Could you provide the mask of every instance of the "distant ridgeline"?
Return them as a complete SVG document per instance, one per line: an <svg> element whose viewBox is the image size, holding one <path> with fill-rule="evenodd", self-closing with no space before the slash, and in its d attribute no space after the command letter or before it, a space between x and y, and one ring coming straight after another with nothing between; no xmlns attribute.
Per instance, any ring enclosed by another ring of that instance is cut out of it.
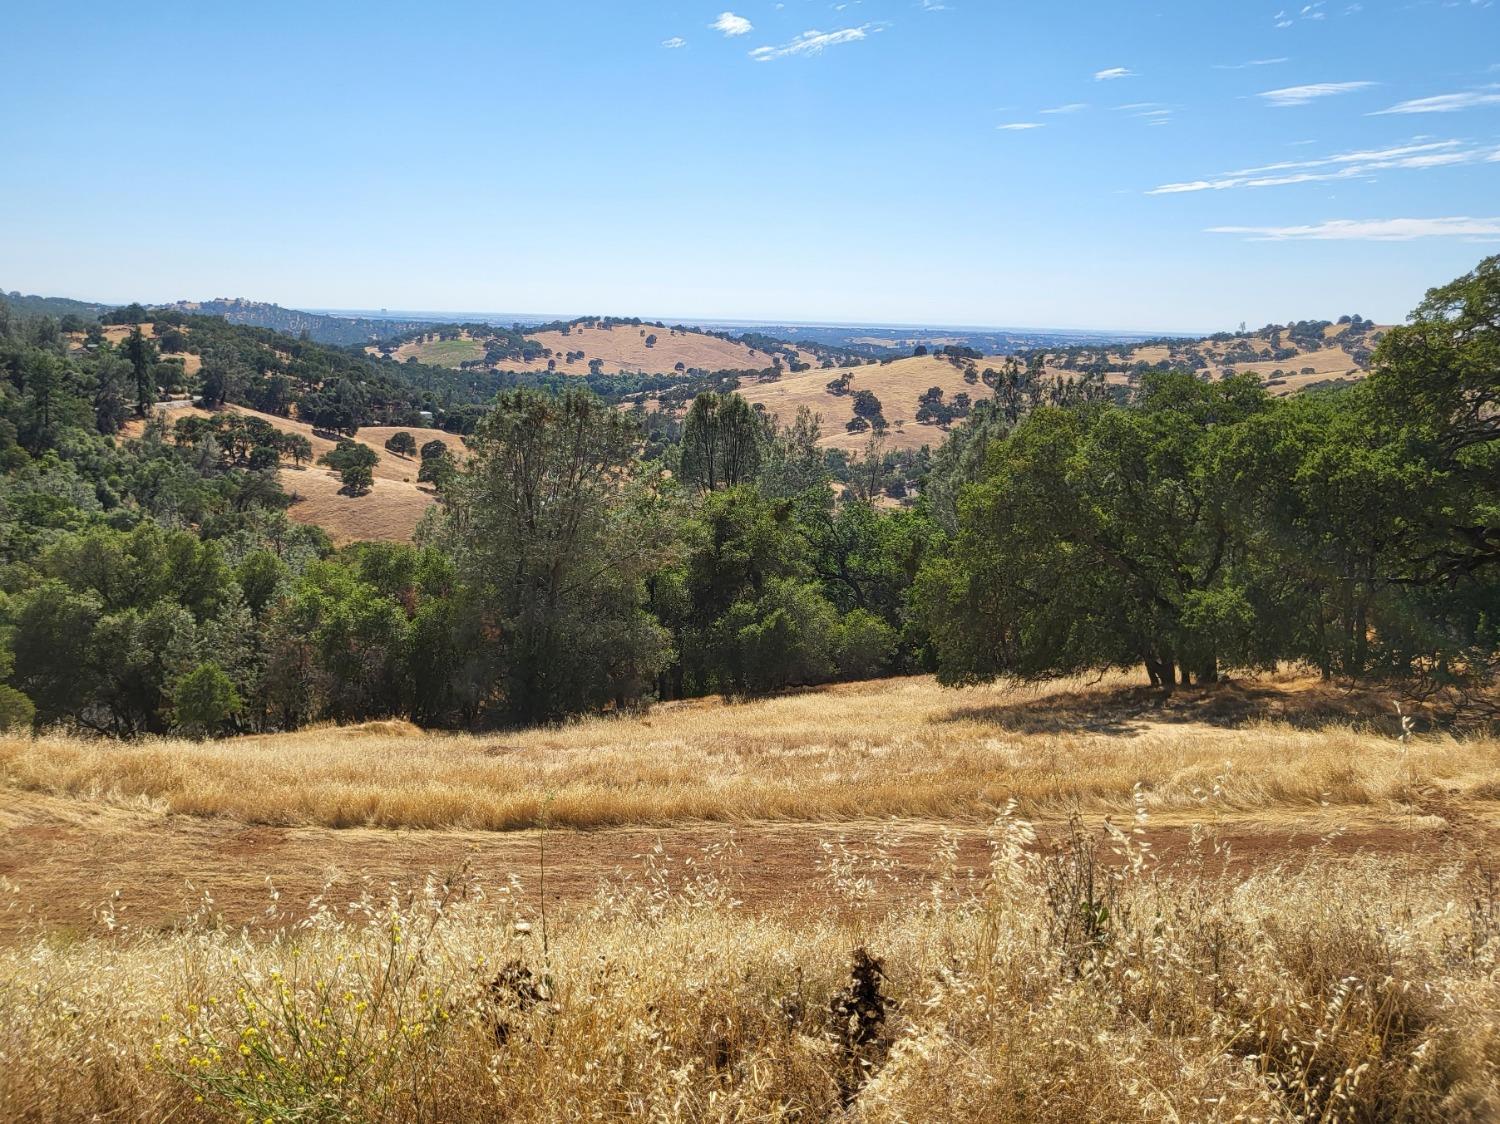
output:
<svg viewBox="0 0 1500 1124"><path fill-rule="evenodd" d="M755 337L791 340L798 349L816 351L820 358L833 358L841 366L849 358L886 359L910 355L920 346L934 352L944 348L968 349L987 355L1019 354L1036 349L1144 341L1148 337L1140 333L1114 333L1056 330L1014 331L979 329L828 325L761 325L752 330L728 328L736 337L748 340ZM710 325L707 330L726 326Z"/></svg>
<svg viewBox="0 0 1500 1124"><path fill-rule="evenodd" d="M1341 316L1337 321L1305 320L1234 332L1221 332L1201 339L1165 337L1142 340L1132 346L1097 344L1037 349L1026 353L1026 358L1060 371L1085 373L1133 381L1153 372L1188 371L1219 379L1237 373L1257 374L1268 388L1283 392L1356 381L1368 373L1375 347L1388 329L1356 314Z"/></svg>
<svg viewBox="0 0 1500 1124"><path fill-rule="evenodd" d="M0 297L15 315L26 317L48 316L56 318L75 317L85 320L94 320L113 306L64 298L22 294L18 291L6 292L0 289Z"/></svg>
<svg viewBox="0 0 1500 1124"><path fill-rule="evenodd" d="M762 371L672 372L658 375L504 369L505 362L542 355L542 349L517 331L474 324L501 369L483 363L439 364L408 357L399 362L361 339L344 346L290 334L292 324L344 321L244 302L212 302L200 310L227 303L284 313L287 327L277 328L234 322L220 311L186 311L181 304L151 309L139 304L114 307L50 298L0 296L0 332L8 320L18 331L29 321L50 318L48 331L72 336L58 345L83 361L124 346L136 327L143 328L125 397L132 404L196 392L205 406L238 405L280 417L299 419L332 434L351 434L365 426L432 427L467 435L500 391L525 386L554 392L584 386L612 404L631 403L650 395L679 407L705 390L731 390ZM415 326L402 322L349 321L402 328L402 339L466 335L465 325Z"/></svg>
<svg viewBox="0 0 1500 1124"><path fill-rule="evenodd" d="M284 308L276 304L236 298L223 298L202 302L179 301L170 307L178 311L222 317L232 323L267 328L295 336L305 333L315 342L345 346L375 342L405 335L429 323L425 321L409 321L331 316Z"/></svg>

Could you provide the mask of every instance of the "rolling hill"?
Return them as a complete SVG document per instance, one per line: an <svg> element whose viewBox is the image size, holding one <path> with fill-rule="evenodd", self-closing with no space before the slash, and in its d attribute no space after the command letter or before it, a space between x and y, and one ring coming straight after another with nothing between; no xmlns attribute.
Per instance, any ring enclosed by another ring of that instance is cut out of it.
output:
<svg viewBox="0 0 1500 1124"><path fill-rule="evenodd" d="M1151 370L1190 369L1216 379L1234 372L1259 374L1272 394L1284 395L1325 384L1365 377L1372 349L1385 329L1364 320L1337 323L1311 322L1241 334L1125 345L1089 345L1034 352L1025 359L1039 358L1048 377L1077 377L1088 371L1099 371L1110 385L1127 387ZM896 450L941 444L946 428L934 420L918 421L924 395L951 408L965 394L974 403L991 395L983 373L1001 368L1005 357L960 358L931 354L872 364L814 370L746 384L740 389L744 397L788 422L802 406L821 416L822 446L852 451L866 446L869 432L848 432L858 391L873 392L888 424L886 445ZM847 374L847 385L837 386Z"/></svg>
<svg viewBox="0 0 1500 1124"><path fill-rule="evenodd" d="M267 328L297 337L305 332L312 341L340 346L356 345L401 336L425 325L424 321L406 321L325 315L284 308L276 304L237 298L220 298L207 301L180 301L168 307L181 312L221 317L231 323Z"/></svg>
<svg viewBox="0 0 1500 1124"><path fill-rule="evenodd" d="M366 353L450 368L477 367L523 373L674 375L698 372L761 370L811 361L809 356L788 344L772 351L775 345L759 339L760 347L715 333L637 321L586 318L522 333L495 329L489 335L481 324L418 331L395 345L369 346Z"/></svg>
<svg viewBox="0 0 1500 1124"><path fill-rule="evenodd" d="M114 306L100 303L57 297L48 297L14 291L8 292L0 290L0 302L7 306L15 313L22 316L48 316L60 318L74 316L87 320L93 320Z"/></svg>
<svg viewBox="0 0 1500 1124"><path fill-rule="evenodd" d="M379 458L372 471L374 482L370 491L360 496L344 495L338 475L315 461L336 446L336 441L305 423L231 404L226 411L263 420L282 432L305 436L313 447L313 463L297 468L283 462L280 472L281 485L293 501L286 514L296 522L321 527L337 547L358 541L410 541L422 516L435 501L431 487L416 482L420 461L415 457L401 457L386 450L383 442L398 430L411 433L419 445L441 439L458 456L464 449L461 437L444 431L417 427L363 427L352 439L373 449ZM164 403L158 409L170 423L187 416L209 416L209 411L183 401ZM137 437L144 430L144 422L134 419L124 430L125 437Z"/></svg>

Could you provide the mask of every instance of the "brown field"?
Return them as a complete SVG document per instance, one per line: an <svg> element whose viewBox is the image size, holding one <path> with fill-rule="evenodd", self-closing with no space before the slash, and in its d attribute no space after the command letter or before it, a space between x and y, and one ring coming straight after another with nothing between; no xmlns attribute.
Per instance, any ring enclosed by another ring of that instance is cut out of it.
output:
<svg viewBox="0 0 1500 1124"><path fill-rule="evenodd" d="M204 744L166 741L121 745L59 737L0 741L0 1119L216 1120L1111 1121L1485 1121L1500 1108L1500 899L1493 877L1500 833L1500 740L1423 732L1406 744L1393 737L1385 699L1290 675L1181 692L1167 704L1125 676L1039 688L944 691L925 678L847 685L738 705L709 700L501 736L437 736L397 722Z"/></svg>
<svg viewBox="0 0 1500 1124"><path fill-rule="evenodd" d="M283 488L294 500L287 513L294 521L323 528L337 547L358 541L410 541L422 516L435 501L429 486L417 484L419 457L402 458L384 449L384 441L399 430L411 433L419 446L435 439L443 441L458 456L464 449L461 437L436 429L417 427L363 427L353 439L374 449L380 458L372 471L375 481L369 493L356 497L341 494L337 474L315 463L296 468L284 464L280 474ZM228 411L263 419L284 432L301 434L312 444L314 461L334 448L338 442L314 430L309 424L237 406L228 406ZM175 402L161 411L172 421L187 415L208 416L208 412L196 406ZM137 420L126 424L124 436L138 437L145 424Z"/></svg>
<svg viewBox="0 0 1500 1124"><path fill-rule="evenodd" d="M1210 362L1213 374L1221 376L1227 368L1242 373L1255 373L1270 381L1276 369L1283 371L1283 381L1269 388L1273 394L1284 395L1293 393L1311 383L1333 378L1360 379L1366 373L1342 345L1331 342L1329 346L1310 350L1300 350L1296 356L1278 361L1271 360L1229 364L1224 360L1229 344L1203 340L1197 347ZM1171 349L1165 345L1153 345L1117 353L1124 361L1155 363L1171 358ZM1336 341L1347 332L1349 324L1334 324L1324 329L1324 340ZM1250 341L1257 350L1271 343L1269 336L1255 335ZM1389 328L1377 326L1370 335L1371 342ZM1305 376L1300 373L1304 367L1313 367L1314 373ZM1123 381L1118 375L1111 375L1111 381Z"/></svg>

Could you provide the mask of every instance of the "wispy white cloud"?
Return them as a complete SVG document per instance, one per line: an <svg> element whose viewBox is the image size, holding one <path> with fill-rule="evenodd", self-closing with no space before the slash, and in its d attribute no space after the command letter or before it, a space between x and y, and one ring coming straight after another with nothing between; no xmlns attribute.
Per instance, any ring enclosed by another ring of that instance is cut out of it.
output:
<svg viewBox="0 0 1500 1124"><path fill-rule="evenodd" d="M1286 57L1271 58L1251 60L1236 64L1215 64L1213 68L1219 70L1242 70L1267 66L1283 64L1291 60Z"/></svg>
<svg viewBox="0 0 1500 1124"><path fill-rule="evenodd" d="M1298 20L1320 21L1326 19L1325 0L1313 0L1315 1L1304 5L1294 12L1283 9L1277 12L1273 18L1273 24L1278 29L1283 29L1291 26Z"/></svg>
<svg viewBox="0 0 1500 1124"><path fill-rule="evenodd" d="M1161 185L1146 193L1153 195L1177 194L1245 188L1257 188L1360 178L1384 170L1417 170L1500 161L1500 147L1450 140L1426 142L1375 150L1356 151L1303 161L1286 161L1219 174L1214 178Z"/></svg>
<svg viewBox="0 0 1500 1124"><path fill-rule="evenodd" d="M1254 241L1367 241L1400 242L1429 238L1489 239L1500 235L1500 218L1443 217L1439 218L1401 218L1378 220L1333 220L1311 225L1275 227L1231 226L1207 228L1209 233L1243 235Z"/></svg>
<svg viewBox="0 0 1500 1124"><path fill-rule="evenodd" d="M1116 80L1136 76L1135 72L1125 67L1114 67L1095 72L1094 81L1105 81Z"/></svg>
<svg viewBox="0 0 1500 1124"><path fill-rule="evenodd" d="M753 25L750 20L729 11L725 11L711 24L710 28L721 32L727 37L734 37L746 34L753 30Z"/></svg>
<svg viewBox="0 0 1500 1124"><path fill-rule="evenodd" d="M749 56L756 61L763 62L800 55L815 55L832 46L865 40L870 33L882 29L879 24L867 24L859 27L843 29L831 32L811 30L802 33L788 43L777 46L764 46L753 49Z"/></svg>
<svg viewBox="0 0 1500 1124"><path fill-rule="evenodd" d="M687 40L679 36L674 36L662 41L661 46L668 49L680 49L687 45Z"/></svg>
<svg viewBox="0 0 1500 1124"><path fill-rule="evenodd" d="M1049 115L1058 115L1071 114L1083 111L1089 108L1087 103L1069 103L1064 105L1043 109L1038 112Z"/></svg>
<svg viewBox="0 0 1500 1124"><path fill-rule="evenodd" d="M1017 122L998 125L997 129L1001 131L1026 131L1038 129L1045 127L1042 123L1032 122Z"/></svg>
<svg viewBox="0 0 1500 1124"><path fill-rule="evenodd" d="M1500 86L1490 85L1473 90L1415 99L1401 102L1384 110L1376 111L1372 115L1445 113L1485 106L1500 105Z"/></svg>
<svg viewBox="0 0 1500 1124"><path fill-rule="evenodd" d="M1335 83L1317 83L1284 88L1262 92L1258 96L1273 106L1280 107L1300 106L1322 98L1346 94L1374 86L1377 83L1366 81Z"/></svg>
<svg viewBox="0 0 1500 1124"><path fill-rule="evenodd" d="M1114 112L1128 112L1131 116L1147 120L1150 125L1165 125L1169 123L1175 111L1173 107L1155 102L1137 102L1111 107Z"/></svg>
<svg viewBox="0 0 1500 1124"><path fill-rule="evenodd" d="M920 6L925 11L944 11L949 10L947 5L940 0L920 0Z"/></svg>

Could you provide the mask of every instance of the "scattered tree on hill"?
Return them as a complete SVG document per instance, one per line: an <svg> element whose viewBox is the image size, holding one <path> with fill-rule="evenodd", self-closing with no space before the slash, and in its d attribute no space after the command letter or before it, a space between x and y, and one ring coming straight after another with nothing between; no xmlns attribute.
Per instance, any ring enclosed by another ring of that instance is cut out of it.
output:
<svg viewBox="0 0 1500 1124"><path fill-rule="evenodd" d="M294 465L299 468L305 463L311 461L313 450L310 440L301 434L284 434L281 441L282 450L292 459Z"/></svg>
<svg viewBox="0 0 1500 1124"><path fill-rule="evenodd" d="M339 442L335 448L322 456L319 461L339 474L343 486L342 490L351 495L361 495L370 490L373 484L373 468L378 461L378 455L368 446L356 441L346 439Z"/></svg>
<svg viewBox="0 0 1500 1124"><path fill-rule="evenodd" d="M456 462L446 445L439 441L434 441L424 446L422 459L419 466L417 478L419 483L431 483L443 487L451 477L456 468ZM434 445L440 446L433 455L427 455L427 450Z"/></svg>
<svg viewBox="0 0 1500 1124"><path fill-rule="evenodd" d="M402 457L408 457L417 451L417 444L415 439L409 432L399 431L388 438L384 444L386 449Z"/></svg>

